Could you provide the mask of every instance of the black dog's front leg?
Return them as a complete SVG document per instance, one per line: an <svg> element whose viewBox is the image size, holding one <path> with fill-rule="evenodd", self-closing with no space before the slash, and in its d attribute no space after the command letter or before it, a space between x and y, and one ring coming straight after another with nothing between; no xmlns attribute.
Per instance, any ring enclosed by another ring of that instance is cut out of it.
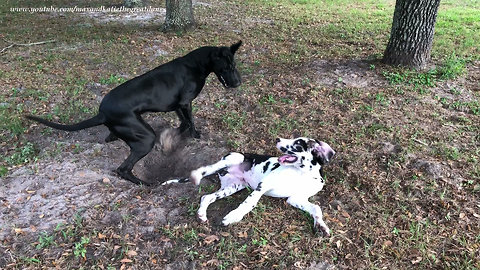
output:
<svg viewBox="0 0 480 270"><path fill-rule="evenodd" d="M185 116L180 108L176 110L175 111L181 123L179 127L180 133L182 133L187 129L189 128L189 124L188 124Z"/></svg>
<svg viewBox="0 0 480 270"><path fill-rule="evenodd" d="M191 103L189 103L184 105L180 105L180 108L176 110L176 112L181 122L180 128L180 132L184 132L187 128L188 130L189 128L190 136L196 138L200 138L200 134L195 128L193 120L192 111L192 107Z"/></svg>

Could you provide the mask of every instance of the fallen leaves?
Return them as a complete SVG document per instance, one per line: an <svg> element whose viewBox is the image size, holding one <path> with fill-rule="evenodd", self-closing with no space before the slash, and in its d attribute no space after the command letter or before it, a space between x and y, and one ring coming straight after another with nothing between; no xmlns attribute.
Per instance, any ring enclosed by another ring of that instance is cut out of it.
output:
<svg viewBox="0 0 480 270"><path fill-rule="evenodd" d="M240 232L236 235L240 238L247 238L248 236L248 235L247 231L242 231L244 232Z"/></svg>
<svg viewBox="0 0 480 270"><path fill-rule="evenodd" d="M409 126L390 118L390 112L409 111L412 107L407 103L402 103L403 108L398 108L392 103L387 110L382 110L382 106L375 107L375 117L365 114L351 114L350 111L361 111L361 105L368 104L377 92L389 95L389 89L381 89L345 88L342 93L336 94L332 103L330 91L334 91L325 83L315 83L318 76L331 76L329 70L315 68L308 70L298 66L293 73L286 69L282 70L281 78L267 58L260 58L258 64L264 73L252 75L246 73L245 88L246 95L227 96L233 100L219 110L214 108L213 113L208 116L204 130L207 134L214 133L223 134L227 139L239 144L239 150L272 151L269 128L283 120L281 116L298 120L300 125L293 125L291 129L296 132L304 130L312 131L312 135L320 135L334 139L339 145L341 155L326 170L330 180L318 197L320 204L327 215L325 220L334 233L331 243L328 239L320 241L312 235L310 228L311 222L310 217L301 217L296 220L294 215L273 212L271 205L266 211L269 215L260 219L252 218L246 219L238 226L232 226L227 229L221 229L208 225L209 231L205 230L203 225L195 225L194 218L186 215L172 218L171 224L175 225L184 221L197 232L206 233L190 244L201 248L197 250L209 266L217 267L224 261L214 257L219 250L224 236L239 246L232 246L237 250L244 244L245 257L239 256L238 260L227 267L232 267L236 264L249 261L252 249L257 248L248 237L257 238L258 228L274 234L268 236L268 243L282 251L282 256L289 257L283 262L281 258L268 261L268 267L281 261L284 268L289 268L294 261L302 260L297 265L308 268L308 261L317 256L313 251L328 259L337 258L342 265L341 257L346 254L345 258L360 265L365 258L364 243L368 243L370 248L376 252L376 256L371 258L379 263L378 268L384 267L383 262L387 261L393 265L402 268L409 265L433 267L429 253L422 252L411 257L404 256L416 245L425 245L427 249L443 251L446 242L455 237L465 242L464 246L455 242L457 255L467 249L475 255L479 247L476 238L479 230L478 223L480 216L479 207L472 207L471 211L464 207L475 205L470 198L476 198L476 193L464 200L455 199L458 191L448 189L445 202L451 201L451 207L446 203L440 202L444 208L451 209L451 221L442 219L448 213L438 207L439 186L426 180L427 176L419 174L413 181L410 176L411 169L407 167L409 156L402 164L404 171L398 171L392 166L390 180L401 180L401 186L394 189L379 176L385 170L376 164L375 159L377 153L374 147L378 140L389 140L392 135L399 143L408 143L408 138L417 130L412 130ZM144 233L137 238L132 231L130 226L140 225L135 230L144 226L143 219L153 220L158 211L145 212L149 215L144 217L142 212L138 212L138 220L133 220L127 224L111 224L114 228L108 231L99 226L95 216L96 212L113 211L111 205L118 201L118 210L121 214L129 215L136 212L131 212L132 200L154 201L165 195L155 188L154 192L142 192L140 197L134 193L126 193L128 197L119 197L126 201L94 200L97 206L93 209L88 208L87 223L82 225L95 227L88 233L101 230L96 236L99 245L94 247L96 253L106 246L110 252L114 246L114 254L120 254L126 239L132 242L177 248L183 248L183 230L172 229L168 235L162 235L156 222L152 226L153 232ZM241 108L253 108L254 114L246 114L244 130L252 131L236 137L220 128L215 129L215 121L220 122L223 111ZM10 199L14 207L8 212L15 214L18 210L14 208L28 200L35 202L39 194L45 191L43 187L31 186L27 190L23 189L21 196L15 204L15 199ZM383 136L383 131L379 130L378 135L370 136L360 129L376 122L395 127L394 131ZM267 48L264 54L261 45L255 45L253 41L241 56L246 64L254 62L247 58L257 55L271 56ZM128 264L140 260L136 250L129 250L124 256L116 257L115 262ZM87 47L82 47L77 51L83 55L93 49L98 50L101 57L105 54L104 49L99 42L93 44L89 42ZM433 224L423 228L414 235L409 231L411 223L423 221L428 218ZM264 97L266 88L275 98L277 104L259 105L257 97ZM329 64L336 73L344 73L342 68L347 68L355 62L347 61L347 65L338 65L338 60L331 59ZM8 227L12 234L26 234L31 232L27 224L14 224L25 229ZM417 134L421 140L438 139L441 143L443 139L434 132L424 132L428 135ZM470 144L458 136L455 143L463 147L467 158L473 153L467 149ZM263 245L255 254L264 261L264 255L272 256L272 250ZM335 207L330 210L327 205L331 199L344 200L344 208ZM221 100L215 91L210 91L202 96L211 98L207 103L213 103ZM46 222L50 222L51 214L47 212L32 212L32 217L44 218ZM171 43L171 52L184 47L159 36L162 44ZM158 269L162 268L164 258L171 258L155 253L156 259L151 260L153 264L159 263ZM82 78L93 82L98 80L99 75L86 73L79 74ZM113 178L98 177L96 182L108 184L115 180L114 176L107 176ZM440 109L437 113L439 122L451 121ZM61 55L60 59L75 62L83 63L81 59L71 58L67 55ZM278 131L280 135L291 136L290 127L285 127ZM297 91L299 80L310 80L305 88ZM390 229L396 225L400 230L400 237L393 236ZM412 113L408 120L417 121L421 124L425 114L418 118ZM47 174L50 179L61 178L59 173L52 171ZM475 189L470 185L464 192L478 191L480 186L474 183ZM67 248L71 248L77 240L73 237L67 240ZM417 148L415 154L421 157L430 154ZM207 104L198 113L210 112L211 104ZM125 70L141 72L141 68L126 66ZM36 83L42 80L42 72L34 76ZM459 168L455 162L449 168L457 173ZM48 77L49 82L58 84L64 82ZM292 100L292 104L281 102L278 97ZM263 265L252 264L250 268L269 268ZM466 115L472 126L476 128L474 119ZM429 96L422 96L419 101L429 101ZM101 191L100 196L109 198L105 190ZM29 60L34 63L41 59L37 59L32 55ZM460 228L455 216L466 226ZM404 211L396 213L392 210L405 207ZM21 65L14 65L23 76ZM10 203L3 202L5 209L10 209ZM116 193L124 191L112 187L112 192ZM333 118L337 111L341 111L342 116ZM49 75L58 72L52 66ZM469 173L467 163L463 177ZM126 230L132 233L130 237L124 236ZM424 187L431 189L431 194L425 192ZM75 75L79 68L73 67L72 71ZM391 192L376 193L378 189ZM389 220L393 222L392 226L385 225ZM358 70L364 75L366 70L362 68ZM439 252L437 260L444 260ZM39 89L48 91L50 89L38 86ZM212 80L210 88L218 82ZM410 100L413 96L407 95L405 100ZM322 113L318 114L318 107L322 107ZM323 124L317 122L319 114ZM4 79L12 76L6 72ZM182 213L188 208L183 204ZM310 77L312 71L319 74ZM392 102L398 99L392 94ZM102 71L108 74L109 67ZM35 88L34 83L26 88ZM179 258L184 253L179 249ZM86 173L82 172L78 175L83 177ZM163 201L157 203L163 208ZM398 114L398 119L403 118L402 114ZM88 61L96 61L95 56ZM71 249L66 254L71 257ZM118 65L126 64L119 60ZM199 198L189 200L198 202ZM346 74L337 74L345 78ZM93 163L99 160L97 155ZM50 100L55 100L55 93ZM203 102L200 95L198 102ZM390 202L389 197L396 198ZM170 254L177 255L176 250ZM136 65L137 61L129 61ZM275 203L281 200L275 198ZM80 46L84 42L79 40ZM365 174L362 169L370 173ZM424 235L426 240L420 239ZM178 41L185 40L179 37ZM413 98L416 104L418 99ZM452 230L457 226L457 231ZM251 84L255 80L255 86ZM272 47L277 44L273 42Z"/></svg>
<svg viewBox="0 0 480 270"><path fill-rule="evenodd" d="M206 266L213 266L217 267L220 263L221 262L217 259L211 259L206 262Z"/></svg>
<svg viewBox="0 0 480 270"><path fill-rule="evenodd" d="M423 258L419 256L417 257L410 262L414 265L417 264L421 262Z"/></svg>
<svg viewBox="0 0 480 270"><path fill-rule="evenodd" d="M129 250L126 255L129 257L133 257L137 256L137 252L133 250Z"/></svg>
<svg viewBox="0 0 480 270"><path fill-rule="evenodd" d="M385 240L387 241L384 241L383 245L382 245L384 248L389 247L393 245L393 242L389 240Z"/></svg>
<svg viewBox="0 0 480 270"><path fill-rule="evenodd" d="M210 235L205 237L203 242L207 245L208 245L216 241L219 241L219 237L215 235Z"/></svg>

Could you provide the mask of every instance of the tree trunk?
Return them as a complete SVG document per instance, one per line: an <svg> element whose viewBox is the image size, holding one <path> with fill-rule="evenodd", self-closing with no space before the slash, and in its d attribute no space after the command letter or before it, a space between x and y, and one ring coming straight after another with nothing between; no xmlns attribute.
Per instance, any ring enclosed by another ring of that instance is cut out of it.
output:
<svg viewBox="0 0 480 270"><path fill-rule="evenodd" d="M124 0L124 6L128 8L142 7L146 6L145 1L143 0Z"/></svg>
<svg viewBox="0 0 480 270"><path fill-rule="evenodd" d="M433 40L435 24L440 0L397 0L395 8L391 32L390 39L384 54L383 61L388 64L393 65L399 65L417 68L424 68L430 59L430 54Z"/></svg>
<svg viewBox="0 0 480 270"><path fill-rule="evenodd" d="M195 26L195 22L193 14L192 0L166 0L166 16L165 21L163 27L163 31L185 31L190 29Z"/></svg>

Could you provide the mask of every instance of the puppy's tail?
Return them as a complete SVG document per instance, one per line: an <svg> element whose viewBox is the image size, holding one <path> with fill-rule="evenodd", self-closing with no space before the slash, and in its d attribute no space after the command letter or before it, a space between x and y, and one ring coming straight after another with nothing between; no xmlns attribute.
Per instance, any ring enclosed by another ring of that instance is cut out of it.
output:
<svg viewBox="0 0 480 270"><path fill-rule="evenodd" d="M179 179L175 179L166 181L161 184L161 185L165 185L175 183L186 183L190 181L189 178L183 178Z"/></svg>
<svg viewBox="0 0 480 270"><path fill-rule="evenodd" d="M26 118L43 124L50 127L61 130L70 131L76 131L96 126L100 125L105 123L105 116L101 113L100 113L95 116L91 118L75 124L69 125L67 125L55 123L39 117L31 115L27 115L25 116Z"/></svg>

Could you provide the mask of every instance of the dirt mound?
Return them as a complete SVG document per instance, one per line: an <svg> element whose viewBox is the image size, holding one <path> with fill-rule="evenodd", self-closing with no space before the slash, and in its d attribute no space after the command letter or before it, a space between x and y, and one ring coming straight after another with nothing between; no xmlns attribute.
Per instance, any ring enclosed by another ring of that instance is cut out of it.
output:
<svg viewBox="0 0 480 270"><path fill-rule="evenodd" d="M106 129L101 127L75 133L55 132L51 135L55 141L67 146L57 156L43 159L37 163L18 169L3 181L1 188L2 211L0 213L0 241L6 240L19 234L26 235L37 232L53 230L57 225L68 223L72 217L101 223L105 226L113 226L127 217L131 217L136 225L126 229L136 233L140 232L145 233L152 232L154 224L165 224L179 218L178 212L185 212L185 209L178 209L178 198L198 193L196 186L189 184L170 186L141 187L119 178L113 171L128 154L128 148L121 140L107 144L101 142L108 133ZM166 157L157 147L135 166L134 173L149 182L159 183L172 178L188 176L189 171L199 166L215 161L225 154L227 150L221 146L220 138L211 139L208 134L201 140L183 139L177 148ZM51 152L56 143L48 143L52 137L40 139L44 153ZM166 125L162 122L156 129L158 134ZM82 149L70 148L80 142L82 143ZM118 207L125 204L131 207Z"/></svg>

